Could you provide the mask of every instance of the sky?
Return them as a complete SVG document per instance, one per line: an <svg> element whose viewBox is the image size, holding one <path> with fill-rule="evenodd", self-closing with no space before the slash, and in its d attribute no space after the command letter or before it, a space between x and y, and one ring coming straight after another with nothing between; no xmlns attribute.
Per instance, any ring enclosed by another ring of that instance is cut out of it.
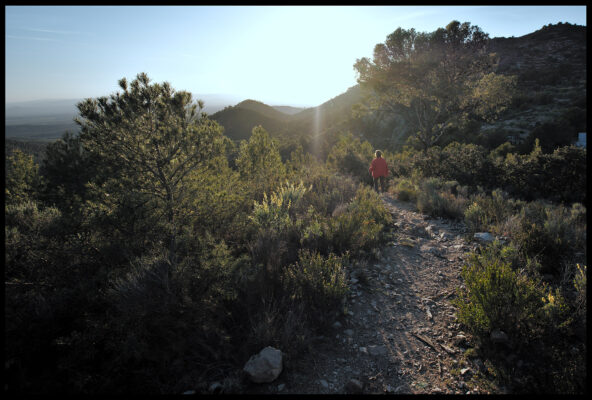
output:
<svg viewBox="0 0 592 400"><path fill-rule="evenodd" d="M535 31L550 23L566 22L586 26L586 6L5 6L5 102L53 99L76 99L105 96L119 91L118 80L124 77L131 82L139 72L146 72L153 82L169 82L174 89L191 91L194 96L215 94L232 95L236 100L253 99L272 105L288 105L300 107L314 107L344 92L357 83L353 66L357 59L372 56L374 46L399 27L424 32L432 32L454 20L475 24L491 37L518 37Z"/></svg>

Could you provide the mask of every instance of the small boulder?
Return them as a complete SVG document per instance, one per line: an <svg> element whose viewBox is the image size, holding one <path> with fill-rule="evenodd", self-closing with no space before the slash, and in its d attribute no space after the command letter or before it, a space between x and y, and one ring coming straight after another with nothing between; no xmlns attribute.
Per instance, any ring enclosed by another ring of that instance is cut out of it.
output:
<svg viewBox="0 0 592 400"><path fill-rule="evenodd" d="M491 233L487 232L479 232L474 234L474 238L478 240L479 241L486 243L492 242L496 239L495 238Z"/></svg>
<svg viewBox="0 0 592 400"><path fill-rule="evenodd" d="M257 383L269 383L276 379L282 371L283 366L282 364L283 360L281 351L270 346L268 346L259 353L251 357L244 366L243 371L246 372L252 382Z"/></svg>

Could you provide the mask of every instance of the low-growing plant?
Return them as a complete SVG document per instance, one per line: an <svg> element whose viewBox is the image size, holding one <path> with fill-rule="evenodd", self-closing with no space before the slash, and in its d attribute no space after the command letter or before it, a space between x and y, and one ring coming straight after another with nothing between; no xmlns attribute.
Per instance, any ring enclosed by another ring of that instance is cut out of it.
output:
<svg viewBox="0 0 592 400"><path fill-rule="evenodd" d="M522 272L512 269L509 262L501 256L499 247L491 246L484 249L481 254L471 254L468 264L464 266L461 275L464 279L465 289L459 291L459 298L454 301L459 309L459 320L472 332L486 339L493 330L499 329L505 332L519 343L526 343L530 340L540 337L551 329L555 329L564 320L566 308L565 302L559 291L551 291Z"/></svg>
<svg viewBox="0 0 592 400"><path fill-rule="evenodd" d="M287 293L291 293L291 298L304 304L304 309L308 312L308 317L317 324L326 324L331 321L331 317L341 307L348 289L345 278L344 264L348 262L348 255L338 256L331 254L326 258L318 253L313 253L307 250L301 250L299 254L298 261L288 267L284 279L284 283L287 287Z"/></svg>
<svg viewBox="0 0 592 400"><path fill-rule="evenodd" d="M314 251L319 252L324 255L328 255L330 244L330 239L328 219L317 212L312 205L309 208L305 217L299 220L300 224L300 243L302 247Z"/></svg>
<svg viewBox="0 0 592 400"><path fill-rule="evenodd" d="M303 194L301 203L307 206L313 206L315 210L324 216L330 216L337 206L348 203L355 195L359 185L350 177L338 174L332 174L320 171L316 171L311 175L305 176L304 185L311 188Z"/></svg>
<svg viewBox="0 0 592 400"><path fill-rule="evenodd" d="M463 217L467 201L466 197L459 193L459 186L455 181L445 182L437 178L428 178L421 182L419 192L417 196L417 208L423 213L438 217L442 217L454 219L459 219Z"/></svg>
<svg viewBox="0 0 592 400"><path fill-rule="evenodd" d="M361 186L358 190L355 197L347 206L347 210L329 221L331 245L336 253L342 254L348 251L354 254L364 251L368 252L373 248L378 246L384 241L383 232L385 227L392 222L392 218L390 214L383 204L378 194L371 189L365 186Z"/></svg>
<svg viewBox="0 0 592 400"><path fill-rule="evenodd" d="M577 264L577 270L574 277L573 281L573 285L576 291L576 296L574 302L575 309L576 319L581 318L582 326L586 326L586 319L587 297L586 293L587 291L587 269L586 265Z"/></svg>
<svg viewBox="0 0 592 400"><path fill-rule="evenodd" d="M286 262L290 262L295 256L292 247L298 244L297 226L290 216L291 201L288 196L282 196L283 191L274 192L268 197L266 193L262 194L264 199L260 202L255 201L253 210L250 219L252 223L252 238L248 245L250 250L253 263L262 265L267 273L267 277L273 281L265 281L270 284L277 281L279 272L278 269Z"/></svg>
<svg viewBox="0 0 592 400"><path fill-rule="evenodd" d="M560 275L563 263L568 260L576 252L585 247L586 234L585 225L581 219L581 211L579 207L569 209L561 205L554 206L538 201L526 204L519 213L519 218L514 230L508 233L523 255L524 259L536 257L540 260L542 274Z"/></svg>
<svg viewBox="0 0 592 400"><path fill-rule="evenodd" d="M390 192L392 192L398 200L410 202L415 202L417 198L417 188L410 179L406 178L399 178L395 180L393 186L392 184Z"/></svg>
<svg viewBox="0 0 592 400"><path fill-rule="evenodd" d="M507 194L498 189L492 191L491 196L488 196L482 193L473 196L471 204L466 209L464 215L467 225L472 234L479 231L490 231L498 234L502 234L502 225L514 211L516 207L516 203L507 198Z"/></svg>
<svg viewBox="0 0 592 400"><path fill-rule="evenodd" d="M327 157L327 167L336 172L353 176L363 182L370 183L371 179L368 173L368 168L373 157L374 150L368 141L362 141L351 133L340 135L338 140L329 153ZM383 156L388 161L387 155L385 153Z"/></svg>

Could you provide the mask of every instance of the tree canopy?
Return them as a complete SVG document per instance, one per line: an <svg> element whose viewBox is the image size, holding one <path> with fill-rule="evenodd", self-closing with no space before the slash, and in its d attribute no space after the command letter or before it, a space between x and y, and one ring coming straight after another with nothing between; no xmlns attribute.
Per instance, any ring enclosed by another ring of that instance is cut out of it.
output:
<svg viewBox="0 0 592 400"><path fill-rule="evenodd" d="M102 165L97 170L99 176L94 182L104 185L119 193L129 193L160 202L171 230L171 252L174 252L175 222L179 205L190 190L197 190L191 185L186 185L188 175L202 163L220 152L222 148L222 128L200 111L204 104L200 101L194 102L191 93L184 91L175 91L168 82L151 84L146 73L140 73L129 85L125 77L118 82L123 92L96 99L87 99L77 105L81 116L75 120L81 127L80 138L85 150Z"/></svg>
<svg viewBox="0 0 592 400"><path fill-rule="evenodd" d="M424 150L433 145L451 128L469 120L492 121L503 112L511 99L512 89L515 84L515 78L495 74L497 60L495 55L487 52L488 35L478 27L466 22L453 21L444 28L440 28L431 33L417 32L413 28L408 30L400 28L388 35L386 41L375 46L373 59L363 58L357 60L354 66L358 74L358 81L369 94L368 110L402 116L413 130L414 136Z"/></svg>

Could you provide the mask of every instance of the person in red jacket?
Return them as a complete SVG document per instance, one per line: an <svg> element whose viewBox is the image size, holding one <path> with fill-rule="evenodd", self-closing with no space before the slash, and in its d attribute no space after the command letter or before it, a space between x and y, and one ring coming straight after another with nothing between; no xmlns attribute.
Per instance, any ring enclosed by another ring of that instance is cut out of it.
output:
<svg viewBox="0 0 592 400"><path fill-rule="evenodd" d="M379 150L375 150L375 159L371 163L369 170L373 178L374 185L374 189L378 192L384 193L386 190L386 178L388 175L388 167L386 162L382 156L382 152ZM379 185L380 184L381 189L379 192Z"/></svg>

